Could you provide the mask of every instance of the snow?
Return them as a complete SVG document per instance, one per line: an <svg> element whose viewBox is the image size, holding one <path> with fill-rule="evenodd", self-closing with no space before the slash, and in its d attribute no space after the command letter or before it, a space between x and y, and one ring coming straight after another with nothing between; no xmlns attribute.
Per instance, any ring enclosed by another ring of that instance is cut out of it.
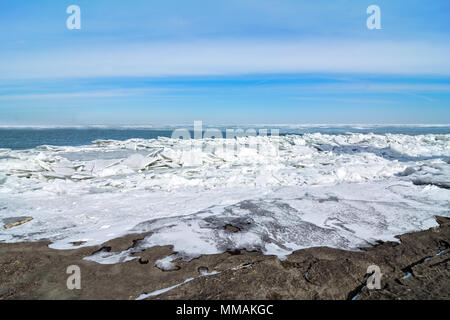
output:
<svg viewBox="0 0 450 320"><path fill-rule="evenodd" d="M140 250L157 245L172 245L181 258L190 259L201 254L213 254L236 248L261 251L266 254L275 254L281 258L295 250L315 246L326 246L354 250L378 240L395 241L394 235L436 226L435 215L450 216L450 159L450 135L359 134L355 133L332 135L315 133L302 135L242 137L234 139L219 139L187 140L164 138L146 140L134 139L124 141L102 140L86 146L43 146L28 150L0 149L0 219L31 215L33 220L19 227L1 231L0 242L51 240L53 249L73 249L72 242L84 240L83 246L98 245L108 240L133 232L153 232L138 244ZM99 252L88 259L103 263L126 261L132 252L119 253ZM223 228L228 224L239 227L241 231L233 233ZM169 267L170 260L160 260L161 268Z"/></svg>

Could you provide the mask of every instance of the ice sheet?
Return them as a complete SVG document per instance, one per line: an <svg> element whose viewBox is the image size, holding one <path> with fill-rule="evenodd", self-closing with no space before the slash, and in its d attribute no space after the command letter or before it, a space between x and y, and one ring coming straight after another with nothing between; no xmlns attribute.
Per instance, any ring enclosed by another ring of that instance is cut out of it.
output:
<svg viewBox="0 0 450 320"><path fill-rule="evenodd" d="M434 215L450 216L450 135L350 134L330 135L316 133L275 137L243 137L232 139L181 140L165 138L97 141L88 146L70 147L43 146L28 150L0 150L0 219L31 215L33 220L18 227L0 231L0 242L51 240L55 249L73 248L72 242L84 241L84 246L96 245L131 232L153 232L139 244L139 250L156 245L172 245L182 258L188 259L203 254L213 254L237 248L261 251L282 257L297 249L315 246L328 246L346 249L355 249L378 240L394 240L394 235L435 226ZM131 252L118 254L103 252L90 259L105 263L125 262ZM224 227L229 224L239 229L233 233ZM163 260L162 267L169 265Z"/></svg>

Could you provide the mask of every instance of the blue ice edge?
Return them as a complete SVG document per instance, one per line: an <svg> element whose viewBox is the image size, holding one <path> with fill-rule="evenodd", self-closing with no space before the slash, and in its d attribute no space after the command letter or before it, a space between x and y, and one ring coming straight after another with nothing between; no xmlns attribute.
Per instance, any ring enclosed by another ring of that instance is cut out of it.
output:
<svg viewBox="0 0 450 320"><path fill-rule="evenodd" d="M183 282L170 287L154 291L148 294L142 294L135 300L143 300L149 297L156 296L171 290L189 282L197 278L188 278Z"/></svg>
<svg viewBox="0 0 450 320"><path fill-rule="evenodd" d="M189 278L182 282L173 286L154 291L150 293L144 293L139 296L136 300L143 300L150 297L159 295L174 289L187 283L198 278L215 275L222 273L224 271L211 271L213 272L201 274L200 276L194 277ZM238 267L234 267L230 269L234 271L247 268L251 268L253 264L248 264Z"/></svg>
<svg viewBox="0 0 450 320"><path fill-rule="evenodd" d="M150 297L159 295L174 289L187 283L198 278L214 275L222 273L220 272L214 271L210 273L206 273L196 277L192 277L187 279L181 283L177 284L173 286L154 291L150 293L146 294L146 293L141 294L136 300L143 300Z"/></svg>
<svg viewBox="0 0 450 320"><path fill-rule="evenodd" d="M411 277L412 275L412 273L411 272L407 272L405 276L402 277L402 279L407 279ZM435 254L435 256L439 256L443 254L444 252L448 250L449 249L445 249L443 250L442 250ZM427 262L427 261L431 260L431 257L426 257L423 261L423 262Z"/></svg>

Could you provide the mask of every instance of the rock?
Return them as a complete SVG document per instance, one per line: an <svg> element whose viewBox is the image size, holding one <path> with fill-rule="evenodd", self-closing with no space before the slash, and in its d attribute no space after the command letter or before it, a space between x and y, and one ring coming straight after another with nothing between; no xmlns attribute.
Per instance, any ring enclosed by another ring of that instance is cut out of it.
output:
<svg viewBox="0 0 450 320"><path fill-rule="evenodd" d="M48 247L49 242L0 243L0 299L136 299L139 295L174 287L170 290L148 298L153 299L339 299L450 299L450 218L437 217L438 227L423 231L404 234L398 237L402 242L380 242L376 245L356 251L348 251L325 247L317 247L299 250L289 255L282 261L275 256L268 256L258 252L243 249L219 254L203 255L188 261L176 259L177 270L167 272L155 267L156 262L175 254L172 246L157 246L136 252L132 255L140 258L121 263L104 265L83 259L100 249L108 247L113 252L139 247L139 242L147 234L135 234L112 240L100 246L75 248L71 250L55 250ZM66 284L67 278L66 267L75 264L82 269L82 290L67 290ZM369 290L366 285L368 268L371 264L379 266L382 274L380 290Z"/></svg>
<svg viewBox="0 0 450 320"><path fill-rule="evenodd" d="M34 219L31 217L21 216L23 217L17 217L7 218L2 220L4 224L4 229L9 229L26 223Z"/></svg>
<svg viewBox="0 0 450 320"><path fill-rule="evenodd" d="M72 242L70 243L74 246L80 246L86 243L86 241L74 241L76 242Z"/></svg>
<svg viewBox="0 0 450 320"><path fill-rule="evenodd" d="M226 231L235 233L240 231L241 229L238 227L236 227L230 224L227 224L224 228Z"/></svg>

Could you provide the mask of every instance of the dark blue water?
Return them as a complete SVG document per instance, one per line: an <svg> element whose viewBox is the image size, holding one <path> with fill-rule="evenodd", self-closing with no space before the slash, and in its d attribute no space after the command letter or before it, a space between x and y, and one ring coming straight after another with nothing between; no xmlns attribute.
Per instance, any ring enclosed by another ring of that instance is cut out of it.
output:
<svg viewBox="0 0 450 320"><path fill-rule="evenodd" d="M174 129L118 129L96 128L59 128L55 129L15 128L0 128L0 148L19 149L28 149L43 145L48 145L63 146L67 145L72 146L89 145L95 140L104 139L121 140L125 140L133 138L150 139L161 137L171 137ZM279 129L281 135L290 134L294 134L313 133L318 132L326 134L341 134L349 132L360 133L368 133L372 132L378 134L390 133L415 135L422 134L450 134L450 126L428 127L412 127L408 126L402 127L383 127L379 126L375 127L366 127L362 128L346 126L341 126L337 127L306 127L291 129L287 128L265 127L261 127L261 129L268 128L270 136L270 129ZM217 128L223 132L225 138L225 128L219 127ZM235 129L239 127L228 127L231 129ZM247 127L241 127L240 128L247 129Z"/></svg>
<svg viewBox="0 0 450 320"><path fill-rule="evenodd" d="M41 145L70 146L90 145L92 141L101 139L124 140L135 138L150 139L162 136L170 137L172 131L166 130L145 130L129 129L125 130L115 129L84 129L63 128L59 129L0 129L0 148L21 149L27 149L34 148Z"/></svg>

